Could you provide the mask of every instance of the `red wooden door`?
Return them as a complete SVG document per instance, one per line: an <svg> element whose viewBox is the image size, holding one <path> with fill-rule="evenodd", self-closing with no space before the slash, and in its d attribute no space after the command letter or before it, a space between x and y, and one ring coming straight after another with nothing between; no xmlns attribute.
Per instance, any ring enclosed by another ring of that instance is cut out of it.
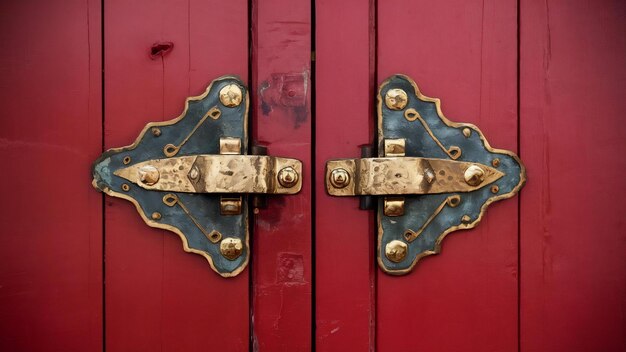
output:
<svg viewBox="0 0 626 352"><path fill-rule="evenodd" d="M626 139L618 121L626 106L620 95L626 85L624 21L626 6L618 1L403 0L371 1L292 0L244 1L191 0L149 1L98 0L58 2L30 1L0 3L0 36L4 49L0 59L0 160L4 166L0 186L4 201L0 209L0 350L5 351L513 351L626 351L626 250L624 162ZM253 142L267 146L269 153L303 160L303 191L296 196L271 197L268 207L254 212L252 236L251 265L237 277L225 279L213 272L202 257L184 253L178 236L146 226L128 201L101 196L91 186L90 165L104 149L129 144L147 122L171 119L182 111L185 97L200 94L211 80L228 73L240 76L251 91L250 135ZM426 95L441 98L444 113L453 120L478 124L493 146L516 151L527 166L528 181L520 196L491 206L479 228L447 236L440 255L424 258L408 276L389 276L376 267L375 213L358 209L358 199L328 197L324 184L324 164L329 159L360 156L360 147L374 141L376 87L394 72L412 76Z"/></svg>

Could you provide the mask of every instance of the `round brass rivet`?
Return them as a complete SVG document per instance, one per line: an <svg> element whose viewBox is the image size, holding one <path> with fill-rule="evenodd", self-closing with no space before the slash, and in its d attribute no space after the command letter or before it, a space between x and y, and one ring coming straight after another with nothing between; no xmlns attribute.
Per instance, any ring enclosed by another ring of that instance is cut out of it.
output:
<svg viewBox="0 0 626 352"><path fill-rule="evenodd" d="M407 94L404 90L400 89L389 89L385 95L385 103L388 108L394 110L401 110L405 108L408 102L408 98Z"/></svg>
<svg viewBox="0 0 626 352"><path fill-rule="evenodd" d="M131 158L128 156L127 156L123 158L123 164L127 165L128 164L131 162Z"/></svg>
<svg viewBox="0 0 626 352"><path fill-rule="evenodd" d="M332 171L330 177L330 182L333 187L341 189L342 188L346 187L350 182L350 176L348 172L344 169L342 168L337 168Z"/></svg>
<svg viewBox="0 0 626 352"><path fill-rule="evenodd" d="M471 136L471 129L467 128L464 128L462 132L465 137L468 138Z"/></svg>
<svg viewBox="0 0 626 352"><path fill-rule="evenodd" d="M122 190L127 192L128 191L130 190L130 186L127 184L125 183L121 185Z"/></svg>
<svg viewBox="0 0 626 352"><path fill-rule="evenodd" d="M297 172L291 167L286 167L282 169L281 169L278 174L278 178L279 182L283 187L290 188L296 185L298 181L299 177Z"/></svg>
<svg viewBox="0 0 626 352"><path fill-rule="evenodd" d="M154 126L151 130L152 134L156 137L159 137L161 134L161 130L159 128L155 127Z"/></svg>
<svg viewBox="0 0 626 352"><path fill-rule="evenodd" d="M194 165L190 171L189 174L189 178L194 181L197 181L200 175L200 172L197 166Z"/></svg>
<svg viewBox="0 0 626 352"><path fill-rule="evenodd" d="M253 211L254 214L257 215L258 215L260 211L259 208L254 208Z"/></svg>
<svg viewBox="0 0 626 352"><path fill-rule="evenodd" d="M233 260L239 257L243 253L243 248L241 240L237 238L228 237L223 239L220 244L220 252L225 258L229 260Z"/></svg>
<svg viewBox="0 0 626 352"><path fill-rule="evenodd" d="M390 242L385 246L385 255L389 260L393 262L398 263L404 260L406 256L407 252L407 244L398 240L394 240Z"/></svg>
<svg viewBox="0 0 626 352"><path fill-rule="evenodd" d="M143 165L138 171L138 176L141 182L145 184L150 186L155 184L159 181L160 175L159 170L155 167L151 165Z"/></svg>
<svg viewBox="0 0 626 352"><path fill-rule="evenodd" d="M483 169L476 165L472 165L465 171L464 176L464 178L467 184L471 186L478 186L484 181L485 173Z"/></svg>
<svg viewBox="0 0 626 352"><path fill-rule="evenodd" d="M241 89L238 85L234 84L230 84L225 86L220 90L219 95L220 102L227 107L235 107L240 105L242 101L242 93Z"/></svg>
<svg viewBox="0 0 626 352"><path fill-rule="evenodd" d="M151 218L154 220L160 220L162 216L159 212L154 212L151 214Z"/></svg>
<svg viewBox="0 0 626 352"><path fill-rule="evenodd" d="M471 220L471 219L468 215L464 215L461 219L461 222L465 224L469 223Z"/></svg>
<svg viewBox="0 0 626 352"><path fill-rule="evenodd" d="M494 193L494 194L499 192L499 187L497 185L493 185L491 188L491 192Z"/></svg>
<svg viewBox="0 0 626 352"><path fill-rule="evenodd" d="M500 164L500 159L498 158L496 158L492 160L492 164L494 167L498 167Z"/></svg>

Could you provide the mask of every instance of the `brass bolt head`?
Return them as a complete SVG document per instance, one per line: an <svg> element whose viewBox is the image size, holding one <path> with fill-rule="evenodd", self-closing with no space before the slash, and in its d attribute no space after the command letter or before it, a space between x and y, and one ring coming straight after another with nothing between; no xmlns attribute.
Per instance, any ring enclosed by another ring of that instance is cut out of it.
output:
<svg viewBox="0 0 626 352"><path fill-rule="evenodd" d="M156 137L159 137L161 134L161 130L159 128L155 127L154 126L151 130L152 134Z"/></svg>
<svg viewBox="0 0 626 352"><path fill-rule="evenodd" d="M484 180L485 176L485 172L483 169L476 165L472 165L465 171L464 176L464 178L466 183L471 186L477 186L481 184Z"/></svg>
<svg viewBox="0 0 626 352"><path fill-rule="evenodd" d="M393 262L398 263L404 260L407 254L407 244L399 240L393 240L386 245L385 250L385 255L389 260Z"/></svg>
<svg viewBox="0 0 626 352"><path fill-rule="evenodd" d="M278 178L280 185L286 188L290 188L296 185L299 179L299 175L294 168L288 166L280 170L278 174Z"/></svg>
<svg viewBox="0 0 626 352"><path fill-rule="evenodd" d="M159 170L155 167L151 165L146 165L141 167L138 171L138 175L141 182L145 184L150 186L155 184L159 181L160 175Z"/></svg>
<svg viewBox="0 0 626 352"><path fill-rule="evenodd" d="M161 213L157 212L153 212L151 215L151 218L154 220L160 220L162 217Z"/></svg>
<svg viewBox="0 0 626 352"><path fill-rule="evenodd" d="M243 246L241 240L237 238L228 237L223 239L220 244L220 252L226 259L230 260L234 260L242 254L243 250Z"/></svg>
<svg viewBox="0 0 626 352"><path fill-rule="evenodd" d="M332 186L339 189L344 188L349 184L350 180L350 176L348 172L344 169L342 168L337 168L332 171L330 177L330 182Z"/></svg>
<svg viewBox="0 0 626 352"><path fill-rule="evenodd" d="M220 102L227 107L235 107L240 105L242 101L242 90L238 85L234 84L230 84L225 86L220 90L219 95Z"/></svg>
<svg viewBox="0 0 626 352"><path fill-rule="evenodd" d="M462 132L465 137L468 138L471 136L471 129L470 129L466 127L466 128L463 129Z"/></svg>
<svg viewBox="0 0 626 352"><path fill-rule="evenodd" d="M385 103L388 108L392 110L401 110L405 108L408 102L408 98L407 94L404 90L400 89L389 89L385 96Z"/></svg>
<svg viewBox="0 0 626 352"><path fill-rule="evenodd" d="M495 167L499 167L500 163L500 159L498 158L496 158L492 160L492 165Z"/></svg>

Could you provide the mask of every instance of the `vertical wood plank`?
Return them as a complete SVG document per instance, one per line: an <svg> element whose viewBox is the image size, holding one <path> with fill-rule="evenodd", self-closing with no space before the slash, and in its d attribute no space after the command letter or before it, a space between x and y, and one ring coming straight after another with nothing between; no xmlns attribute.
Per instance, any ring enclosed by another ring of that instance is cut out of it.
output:
<svg viewBox="0 0 626 352"><path fill-rule="evenodd" d="M91 187L90 164L101 152L101 78L100 1L70 1L63 4L52 2L1 2L0 7L0 41L4 49L0 59L0 161L3 165L0 186L3 201L0 208L0 350L7 351L98 351L102 348L102 197Z"/></svg>
<svg viewBox="0 0 626 352"><path fill-rule="evenodd" d="M626 148L622 119L626 112L626 103L622 95L626 86L625 58L626 54L626 5L619 1L522 1L520 10L521 36L521 156L527 163L529 182L522 194L521 221L521 351L626 351L626 266L624 260L626 249L625 184L626 162L622 155Z"/></svg>
<svg viewBox="0 0 626 352"><path fill-rule="evenodd" d="M318 351L367 351L374 347L375 291L375 243L372 211L359 210L359 199L330 197L325 190L325 162L331 159L360 157L360 145L371 144L373 139L374 107L375 102L374 87L375 83L373 59L375 54L374 1L338 1L321 0L316 2L316 172L316 346Z"/></svg>
<svg viewBox="0 0 626 352"><path fill-rule="evenodd" d="M513 351L517 349L518 318L518 258L517 201L510 200L491 205L481 225L474 230L457 232L446 237L442 244L442 254L422 259L411 274L400 278L378 273L377 310L377 347L379 351ZM450 120L474 123L483 131L492 146L515 151L517 139L517 3L512 0L498 0L472 1L458 0L441 2L395 0L378 3L378 83L394 73L404 73L414 78L425 95L442 99L442 111Z"/></svg>
<svg viewBox="0 0 626 352"><path fill-rule="evenodd" d="M312 262L311 257L311 111L310 106L311 92L310 65L311 43L311 2L302 0L276 0L260 1L252 0L252 78L251 91L253 96L252 127L254 140L260 144L267 146L269 155L297 158L303 162L302 190L298 195L270 197L268 208L261 209L255 217L253 239L253 349L257 351L309 351L311 347Z"/></svg>
<svg viewBox="0 0 626 352"><path fill-rule="evenodd" d="M204 258L183 251L180 239L171 232L156 230L145 225L131 203L107 197L106 218L106 341L108 350L200 350L247 351L249 347L248 270L233 278L225 279L213 272ZM222 1L176 0L172 1L105 1L105 127L107 148L130 144L147 122L174 118L181 113L186 96L201 94L213 79L226 74L235 74L247 80L248 64L247 1ZM162 57L150 58L151 45L158 42L173 42L174 48Z"/></svg>

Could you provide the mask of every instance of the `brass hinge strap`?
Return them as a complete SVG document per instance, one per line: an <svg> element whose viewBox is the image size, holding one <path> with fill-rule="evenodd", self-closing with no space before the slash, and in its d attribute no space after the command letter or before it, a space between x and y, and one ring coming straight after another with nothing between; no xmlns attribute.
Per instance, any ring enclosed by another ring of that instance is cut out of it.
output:
<svg viewBox="0 0 626 352"><path fill-rule="evenodd" d="M296 194L301 188L301 177L302 165L299 160L279 157L247 155L193 155L151 160L135 164L115 171L114 174L149 190L195 193L224 193L287 194Z"/></svg>
<svg viewBox="0 0 626 352"><path fill-rule="evenodd" d="M377 158L344 159L328 161L326 169L326 186L329 194L335 196L376 195L393 195L432 194L473 191L492 183L503 176L503 173L489 166L478 163L431 158L411 157L383 157Z"/></svg>

